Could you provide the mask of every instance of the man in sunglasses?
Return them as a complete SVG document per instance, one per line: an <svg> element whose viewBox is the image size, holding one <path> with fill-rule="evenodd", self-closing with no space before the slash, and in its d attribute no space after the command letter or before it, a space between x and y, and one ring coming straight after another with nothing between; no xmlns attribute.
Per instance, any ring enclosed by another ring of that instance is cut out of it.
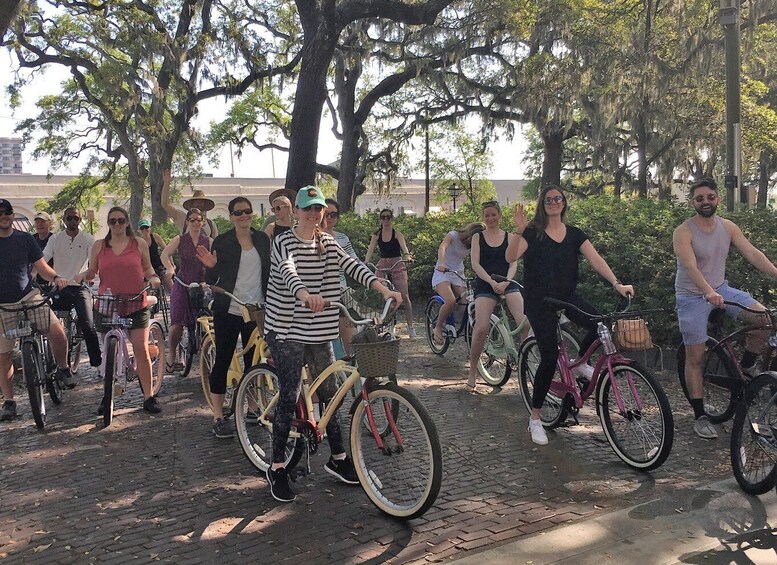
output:
<svg viewBox="0 0 777 565"><path fill-rule="evenodd" d="M723 301L737 302L755 310L765 309L750 294L729 286L725 276L726 260L732 243L748 262L762 272L777 279L777 267L745 237L737 225L716 215L719 198L717 183L712 179L703 179L692 184L690 190L691 204L696 212L694 216L684 222L673 232L673 246L678 261L675 285L678 320L685 347L685 377L695 420L694 431L703 439L715 439L718 433L704 412L703 397L704 387L702 367L707 336L707 323L710 313L716 308L725 308L726 315L751 323L767 322L763 317L726 304ZM744 353L740 362L743 369L751 374L759 372L756 362L768 336L758 332L748 332Z"/></svg>
<svg viewBox="0 0 777 565"><path fill-rule="evenodd" d="M73 281L74 276L86 270L94 241L94 237L80 229L82 217L79 211L74 206L64 210L63 218L66 229L55 234L44 250L44 260L53 262L53 269L68 281L68 285L55 295L52 306L56 310L65 310L76 309L78 325L83 335L90 361L90 365L94 367L100 366L101 362L100 342L94 325L91 290ZM66 384L71 387L75 386L75 382Z"/></svg>
<svg viewBox="0 0 777 565"><path fill-rule="evenodd" d="M36 269L45 280L53 283L60 288L66 287L67 281L48 266L38 245L31 234L13 229L14 209L8 200L0 199L0 268L0 304L8 305L19 304L22 300L29 301L40 300L40 294L33 288L32 269ZM16 340L4 338L5 327L0 332L0 390L3 394L4 401L0 411L0 421L16 418L17 412L12 380L11 354ZM50 325L47 333L58 368L58 377L66 381L70 378L67 360L67 343L62 326L47 306L41 306L39 310L48 310Z"/></svg>

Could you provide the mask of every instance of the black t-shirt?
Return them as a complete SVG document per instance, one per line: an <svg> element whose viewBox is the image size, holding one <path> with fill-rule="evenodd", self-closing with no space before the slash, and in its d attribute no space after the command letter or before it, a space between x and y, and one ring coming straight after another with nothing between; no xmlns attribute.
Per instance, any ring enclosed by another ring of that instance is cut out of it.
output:
<svg viewBox="0 0 777 565"><path fill-rule="evenodd" d="M0 290L0 303L16 303L31 290L32 280L31 276L32 264L43 257L41 249L32 235L14 229L9 237L0 237Z"/></svg>
<svg viewBox="0 0 777 565"><path fill-rule="evenodd" d="M576 288L578 281L578 263L581 245L589 238L582 230L573 226L566 226L566 236L559 244L544 233L540 234L534 227L527 227L522 235L529 245L523 256L524 266L524 294L526 298L526 304L542 304L541 299L547 297L562 299L569 297Z"/></svg>
<svg viewBox="0 0 777 565"><path fill-rule="evenodd" d="M53 232L49 232L48 237L41 239L36 232L32 236L33 238L39 246L41 251L43 251L54 234ZM50 285L41 275L37 275L35 279L38 284L44 286ZM48 261L48 265L52 267L54 262L53 258Z"/></svg>

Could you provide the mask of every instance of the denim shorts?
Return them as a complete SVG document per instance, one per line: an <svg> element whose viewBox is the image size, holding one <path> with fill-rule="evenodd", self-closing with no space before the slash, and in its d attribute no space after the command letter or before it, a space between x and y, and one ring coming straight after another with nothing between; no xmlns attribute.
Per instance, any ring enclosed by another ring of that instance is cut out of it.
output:
<svg viewBox="0 0 777 565"><path fill-rule="evenodd" d="M695 345L705 343L707 338L707 326L709 315L716 307L707 301L703 295L676 295L676 307L680 331L682 335L683 341L686 345ZM727 301L737 302L749 307L757 302L749 293L730 287L727 281L715 290ZM742 311L739 307L725 305L726 315L736 319Z"/></svg>
<svg viewBox="0 0 777 565"><path fill-rule="evenodd" d="M480 297L487 297L499 302L499 296L494 292L492 287L487 283L478 278L475 280L474 291L474 295L476 299ZM520 287L516 284L510 284L507 288L504 293L505 296L516 292L521 292Z"/></svg>

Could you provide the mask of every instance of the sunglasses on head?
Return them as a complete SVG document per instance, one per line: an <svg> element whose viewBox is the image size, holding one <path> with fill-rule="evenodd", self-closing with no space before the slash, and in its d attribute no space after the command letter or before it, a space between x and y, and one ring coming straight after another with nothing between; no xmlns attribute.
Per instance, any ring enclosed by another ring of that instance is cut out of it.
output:
<svg viewBox="0 0 777 565"><path fill-rule="evenodd" d="M14 214L15 213L11 210L5 209L1 210L0 211L0 215L5 216L13 216Z"/></svg>
<svg viewBox="0 0 777 565"><path fill-rule="evenodd" d="M81 219L79 216L73 215L69 215L65 217L66 221L81 221Z"/></svg>
<svg viewBox="0 0 777 565"><path fill-rule="evenodd" d="M108 219L108 223L113 226L114 225L123 225L127 222L126 218L120 217L118 218L110 218Z"/></svg>
<svg viewBox="0 0 777 565"><path fill-rule="evenodd" d="M339 217L339 212L335 211L334 211L326 213L326 216L331 219L335 219Z"/></svg>
<svg viewBox="0 0 777 565"><path fill-rule="evenodd" d="M390 220L394 217L391 215L381 215L380 218L382 220Z"/></svg>
<svg viewBox="0 0 777 565"><path fill-rule="evenodd" d="M284 208L286 208L290 206L287 204L281 204L283 205L278 205L273 208L274 213L275 212L279 212Z"/></svg>
<svg viewBox="0 0 777 565"><path fill-rule="evenodd" d="M306 212L311 211L319 212L325 208L325 207L319 204L312 204L312 205L305 207L304 207L300 209Z"/></svg>
<svg viewBox="0 0 777 565"><path fill-rule="evenodd" d="M247 209L235 210L230 214L236 217L239 217L243 215L247 215L249 216L253 214L253 212L252 208L245 208Z"/></svg>
<svg viewBox="0 0 777 565"><path fill-rule="evenodd" d="M549 205L555 203L560 204L564 202L564 196L559 195L551 197L547 196L544 199L544 204Z"/></svg>
<svg viewBox="0 0 777 565"><path fill-rule="evenodd" d="M719 196L715 193L711 193L711 194L706 195L706 200L711 202L715 201L718 197ZM694 201L698 203L701 203L705 201L705 195L699 195L694 197Z"/></svg>

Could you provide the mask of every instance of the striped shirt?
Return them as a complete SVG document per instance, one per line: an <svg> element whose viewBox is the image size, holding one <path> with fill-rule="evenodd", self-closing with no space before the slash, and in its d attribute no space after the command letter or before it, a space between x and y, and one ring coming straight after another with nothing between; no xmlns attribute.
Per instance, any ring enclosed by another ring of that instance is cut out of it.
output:
<svg viewBox="0 0 777 565"><path fill-rule="evenodd" d="M339 325L339 309L329 308L314 314L296 298L296 293L305 288L310 294L320 295L324 300L338 301L340 296L340 274L341 270L364 286L369 286L376 277L368 268L350 256L337 244L332 236L322 232L320 236L325 250L323 255L319 256L317 243L313 240L301 240L294 229L273 238L271 254L270 276L266 299L265 332L275 331L277 340L282 341L287 339L304 343L325 343L337 337Z"/></svg>

